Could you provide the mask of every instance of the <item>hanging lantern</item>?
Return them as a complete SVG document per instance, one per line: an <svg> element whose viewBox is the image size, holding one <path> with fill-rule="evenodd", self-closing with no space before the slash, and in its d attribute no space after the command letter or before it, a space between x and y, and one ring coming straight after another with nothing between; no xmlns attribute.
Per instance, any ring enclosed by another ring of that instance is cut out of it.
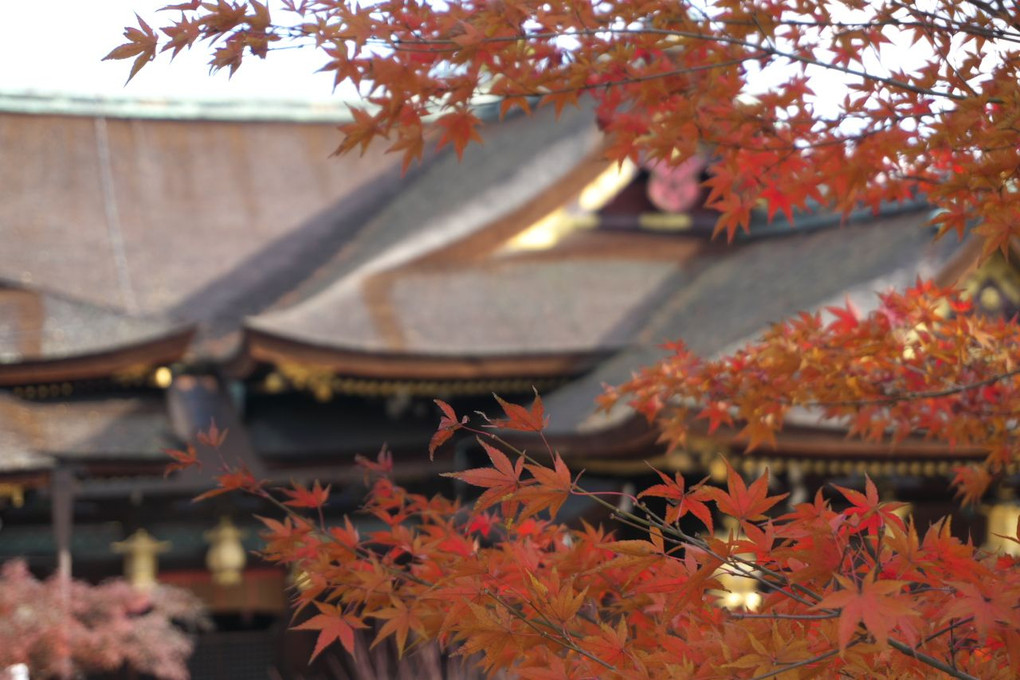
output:
<svg viewBox="0 0 1020 680"><path fill-rule="evenodd" d="M242 575L246 562L247 556L241 540L246 533L236 527L228 517L223 517L215 528L205 532L205 538L211 545L206 557L206 564L212 575L213 582L218 585L231 586L240 584L242 580Z"/></svg>
<svg viewBox="0 0 1020 680"><path fill-rule="evenodd" d="M734 610L742 609L748 611L756 611L761 604L762 598L757 589L758 583L756 579L736 573L736 569L723 567L716 571L715 577L723 588L717 592L720 604L727 609ZM743 534L739 532L739 524L733 517L723 517L723 529L716 532L715 537L723 541L728 541L731 535L744 538ZM738 556L749 563L753 558L752 554L743 554ZM739 568L743 570L751 570L751 566L746 563Z"/></svg>
<svg viewBox="0 0 1020 680"><path fill-rule="evenodd" d="M757 581L752 578L731 573L718 573L716 577L725 590L720 592L720 604L724 607L731 610L739 610L756 611L761 604L762 598L757 591Z"/></svg>
<svg viewBox="0 0 1020 680"><path fill-rule="evenodd" d="M158 555L168 550L171 546L171 542L155 540L145 529L138 529L131 536L124 540L112 543L110 547L116 553L124 555L124 577L136 588L142 590L149 590L156 584L158 569Z"/></svg>
<svg viewBox="0 0 1020 680"><path fill-rule="evenodd" d="M309 589L313 584L313 580L309 573L301 568L298 564L293 564L288 575L288 580L292 586L303 592Z"/></svg>
<svg viewBox="0 0 1020 680"><path fill-rule="evenodd" d="M1020 518L1020 505L1008 500L1001 500L1000 502L992 506L988 512L986 548L997 553L1002 553L1016 557L1020 555L1020 545L1006 537L1017 537Z"/></svg>

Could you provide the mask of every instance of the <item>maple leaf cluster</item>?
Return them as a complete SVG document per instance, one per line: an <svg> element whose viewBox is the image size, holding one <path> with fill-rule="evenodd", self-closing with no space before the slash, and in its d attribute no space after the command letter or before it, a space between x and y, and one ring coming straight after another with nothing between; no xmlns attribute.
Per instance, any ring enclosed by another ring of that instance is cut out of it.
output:
<svg viewBox="0 0 1020 680"><path fill-rule="evenodd" d="M362 511L382 527L362 534L351 519L327 526L322 509L330 490L319 485L274 490L242 469L224 468L211 495L233 489L276 501L281 519L266 518L265 556L303 574L296 605L308 615L299 627L318 632L315 655L336 641L352 652L356 630L373 626L402 651L428 639L523 678L878 679L945 676L967 680L1020 677L1020 571L1014 556L989 554L953 537L946 520L921 531L880 500L872 482L789 508L770 492L767 476L747 483L730 467L724 488L670 476L626 500L587 491L548 444L540 456L523 452L499 436L506 429L543 441L544 413L538 399L530 408L501 402L506 418L475 427L446 404L429 454L457 434L475 434L488 464L450 475L481 493L473 505L409 492L391 481L388 454L364 466L371 485ZM166 7L175 19L156 29L140 19L108 58L133 60L131 77L159 54L207 44L212 68L234 71L250 56L267 57L276 42L319 49L337 85L353 85L366 99L342 128L341 154L383 139L408 165L424 155L427 128L459 154L480 138L479 98L496 102L501 114L539 104L561 109L590 97L608 138L607 155L659 166L706 158L706 204L720 213L716 231L733 237L762 205L770 219L815 209L851 210L922 197L933 203L938 232L977 233L987 255L1019 235L1020 8L1009 3L976 1L734 0L684 4L659 0L484 0L459 2L284 0L279 12L253 0L194 1ZM864 439L894 443L921 436L985 455L984 465L960 470L955 483L964 502L975 502L1016 457L1015 414L1020 411L1017 325L976 315L956 293L922 283L905 292L882 294L878 309L864 316L849 306L790 318L731 356L704 359L683 348L605 397L605 406L623 400L663 425L666 438L681 444L695 422L716 435L729 428L752 448L781 445L781 430L795 412L836 420ZM639 538L618 538L596 526L569 527L555 520L563 504L573 498L599 504ZM761 596L756 610L721 607L719 595L751 582ZM845 79L846 95L816 97L810 89L820 73ZM173 452L178 469L198 464L191 448ZM891 44L909 41L913 66Z"/></svg>
<svg viewBox="0 0 1020 680"><path fill-rule="evenodd" d="M13 560L0 566L0 669L19 664L27 664L32 678L60 678L118 672L125 668L162 680L187 680L189 675L186 663L193 649L193 638L182 626L194 630L208 625L201 602L188 591L167 586L159 586L147 592L139 591L125 581L114 580L96 586L76 580L63 581L56 575L42 582L32 575L23 561Z"/></svg>
<svg viewBox="0 0 1020 680"><path fill-rule="evenodd" d="M960 452L985 454L983 466L960 470L955 485L966 504L979 500L997 476L1001 477L1020 452L1015 416L1020 410L1020 326L1012 320L980 314L956 291L920 281L907 291L880 294L878 308L864 316L851 304L814 313L804 313L773 326L760 339L727 356L706 360L690 352L682 343L673 343L671 355L600 398L606 409L622 400L661 424L665 437L680 446L699 421L706 421L708 434L730 427L751 451L760 446L783 447L777 438L790 415L837 421L851 435L870 441L898 444L910 437L939 441Z"/></svg>
<svg viewBox="0 0 1020 680"><path fill-rule="evenodd" d="M594 100L610 141L609 156L679 164L699 155L710 155L709 205L721 212L717 228L730 236L749 225L753 208L764 202L770 216L823 205L843 211L924 195L941 209L934 220L941 230L959 232L976 223L989 251L1005 246L1020 226L1016 113L1020 100L1020 9L1008 3L937 0L924 4L843 0L714 0L705 4L648 0L573 1L486 0L439 3L386 0L367 3L332 0L285 0L276 13L257 0L194 2L165 6L176 19L155 30L140 17L108 59L133 59L131 77L160 53L176 54L199 43L208 44L211 68L235 70L250 56L267 57L274 43L318 49L337 86L354 86L368 100L345 126L338 152L348 152L381 138L409 164L424 154L427 124L436 126L439 147L450 143L460 155L468 143L481 140L476 106L481 98L497 102L502 113L517 107L528 112L536 99L559 110L587 96ZM812 93L813 82L845 81L845 94Z"/></svg>
<svg viewBox="0 0 1020 680"><path fill-rule="evenodd" d="M375 521L363 532L349 516L336 524L298 514L326 503L325 489L259 487L248 492L278 501L282 519L265 518L263 557L300 572L296 609L309 612L297 628L317 632L314 656L337 642L353 655L357 630L376 630L374 645L391 638L401 654L433 640L450 652L476 657L485 673L507 672L523 679L619 678L623 679L748 680L843 677L876 680L945 675L966 680L1015 678L1020 671L1020 560L986 552L953 536L947 519L922 531L899 515L900 503L882 503L870 478L862 491L835 486L836 505L818 493L812 501L784 508L785 494L770 494L768 475L748 483L728 464L724 487L659 473L661 482L621 501L619 494L588 492L551 448L536 456L514 447L504 436L515 431L536 434L535 425L546 419L539 399L529 408L500 401L508 417L474 426L441 401L441 430L453 424L476 438L490 464L449 475L482 492L473 505L410 492L390 480L388 454L365 466L371 485L360 512ZM621 538L585 522L574 529L556 520L562 504L572 498L600 505L636 537ZM734 608L722 605L735 580L751 584L761 597Z"/></svg>

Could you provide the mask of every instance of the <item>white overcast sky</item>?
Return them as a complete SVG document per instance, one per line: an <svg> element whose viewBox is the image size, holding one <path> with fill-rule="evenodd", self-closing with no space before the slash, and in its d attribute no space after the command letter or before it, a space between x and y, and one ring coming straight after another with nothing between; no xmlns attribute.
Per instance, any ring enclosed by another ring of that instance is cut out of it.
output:
<svg viewBox="0 0 1020 680"><path fill-rule="evenodd" d="M187 99L191 98L293 100L337 100L339 96L332 93L332 74L314 73L326 58L309 50L282 50L264 62L253 57L230 79L225 71L210 77L206 64L210 56L199 47L193 53L182 52L171 65L163 54L125 86L130 61L102 62L102 57L122 42L124 25L134 25L135 11L155 27L174 17L172 13L156 13L157 9L172 0L0 0L0 93L33 92L43 94L100 95L125 97ZM838 103L843 96L842 78L825 72L811 83L818 93L816 105L824 109ZM890 49L896 55L887 62L906 67L907 56L918 57L917 52L904 46ZM758 85L766 87L775 76L758 75ZM279 0L269 0L270 7L279 6Z"/></svg>
<svg viewBox="0 0 1020 680"><path fill-rule="evenodd" d="M125 81L130 69L130 61L104 62L100 59L122 42L123 26L134 24L135 10L155 28L154 22L173 16L154 11L171 0L0 0L0 93L32 92L132 97L246 99L258 98L275 100L308 99L333 99L331 75L313 73L326 59L305 50L285 50L260 63L254 58L229 80L225 71L213 76L208 75L208 53L180 54L174 64L168 65L166 55L147 67L125 87Z"/></svg>

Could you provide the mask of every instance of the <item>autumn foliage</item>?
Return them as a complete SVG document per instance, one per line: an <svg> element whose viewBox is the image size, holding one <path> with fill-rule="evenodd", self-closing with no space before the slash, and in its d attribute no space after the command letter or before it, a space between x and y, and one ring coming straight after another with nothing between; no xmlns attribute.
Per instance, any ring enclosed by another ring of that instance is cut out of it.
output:
<svg viewBox="0 0 1020 680"><path fill-rule="evenodd" d="M163 680L185 680L189 677L186 662L194 648L189 631L207 625L201 603L189 592L164 585L144 593L121 580L94 585L75 580L62 581L57 575L41 582L32 575L23 561L13 560L0 567L0 671L16 664L26 664L32 678L80 677L128 670Z"/></svg>
<svg viewBox="0 0 1020 680"><path fill-rule="evenodd" d="M793 508L784 507L785 494L772 495L767 474L749 484L729 465L724 487L659 473L660 482L632 496L584 491L583 477L573 476L556 452L527 453L510 444L502 435L534 431L534 421L544 417L540 399L528 408L507 403L497 431L485 420L477 427L440 402L445 426L476 437L489 463L449 475L482 493L472 505L410 492L391 482L392 460L384 450L376 461L362 461L371 484L361 513L380 527L363 533L350 518L332 526L295 508L322 509L325 489L274 489L251 478L244 490L276 504L283 515L265 519L263 557L299 572L296 607L310 612L296 628L316 632L315 656L336 642L354 654L356 630L376 627L375 643L391 638L402 653L426 641L437 641L450 652L477 656L486 672L505 670L522 679L623 678L743 679L837 677L883 679L950 677L1006 680L1020 674L1020 571L1016 557L987 553L953 536L947 519L923 529L901 515L899 503L882 503L871 479L863 491L837 487ZM623 538L586 522L575 529L556 522L557 511L572 497L600 505L635 537Z"/></svg>
<svg viewBox="0 0 1020 680"><path fill-rule="evenodd" d="M363 534L351 518L331 526L322 521L327 487L270 488L242 469L223 469L215 493L237 489L276 503L281 515L266 519L265 558L300 571L300 628L317 633L316 655L335 642L352 652L356 630L372 626L403 651L429 639L523 678L871 679L1020 677L1020 573L1015 556L988 553L954 537L947 520L921 528L880 497L871 479L861 489L833 488L791 508L766 477L747 482L730 466L723 486L661 473L658 483L631 496L591 493L543 438L544 412L538 399L529 407L500 401L505 418L474 423L444 402L430 454L454 436L474 435L489 464L451 475L480 494L472 505L412 493L391 482L389 456L362 462L371 482L362 512L382 527ZM732 238L762 205L770 221L824 208L843 213L921 197L931 201L939 234L974 232L988 253L1008 249L1020 226L1018 112L1020 108L1020 14L1013 4L980 1L720 0L701 4L652 0L490 0L467 2L285 0L277 13L258 1L196 1L167 6L169 20L156 29L140 19L109 58L132 60L131 77L159 54L208 45L213 69L237 70L250 55L266 57L277 43L321 50L324 70L366 97L342 129L341 154L381 142L410 164L426 153L427 128L458 153L480 139L479 100L495 101L501 112L594 99L610 158L676 166L704 158L707 205L719 212L717 231ZM979 315L955 291L920 282L909 291L885 293L867 314L847 305L784 320L732 355L705 359L676 343L668 357L604 396L604 408L632 407L659 423L667 440L682 446L690 431L731 432L751 449L774 444L792 415L836 421L853 436L892 445L920 436L984 457L984 464L959 470L954 484L963 502L974 504L1017 458L1016 415L1020 409L1017 324ZM570 500L599 504L630 534L617 536L599 526L558 524L557 513ZM845 90L814 96L811 89L835 79ZM193 450L175 452L177 468L194 464ZM535 442L526 453L507 432Z"/></svg>
<svg viewBox="0 0 1020 680"><path fill-rule="evenodd" d="M258 0L169 4L157 28L140 19L108 58L132 60L131 77L159 54L173 55L197 45L210 49L210 68L234 71L253 56L264 58L276 47L302 46L321 52L322 70L334 74L337 86L356 87L367 99L364 107L355 109L337 151L349 151L379 140L410 163L425 153L427 125L438 129L438 145L452 145L458 153L480 137L476 106L481 97L497 102L502 113L517 108L529 111L536 101L561 109L592 97L610 140L608 156L679 164L702 153L710 155L709 204L720 212L718 229L730 235L749 224L753 208L764 201L770 216L823 205L844 212L923 194L941 209L934 220L941 230L961 233L976 222L989 251L1005 246L1020 224L1020 193L1014 191L1018 168L1016 114L1020 101L1020 10L1009 3L945 0L922 3L838 0L714 0L688 3L657 0L466 0L462 2L283 0L275 12ZM845 88L811 92L835 81Z"/></svg>
<svg viewBox="0 0 1020 680"><path fill-rule="evenodd" d="M984 464L959 468L954 483L965 504L979 502L993 480L1016 461L1020 443L1013 416L1020 411L1020 365L1020 327L1014 320L978 314L958 292L921 281L906 291L881 293L877 309L864 315L850 303L815 313L804 313L773 326L758 339L730 355L708 361L693 354L680 343L673 344L671 355L600 398L608 408L625 396L629 405L662 424L665 437L682 446L694 420L704 422L710 435L721 426L736 428L749 449L776 447L776 439L792 409L818 420L831 420L846 427L848 434L878 443L899 444L911 436L944 442L962 452L979 452L985 456Z"/></svg>

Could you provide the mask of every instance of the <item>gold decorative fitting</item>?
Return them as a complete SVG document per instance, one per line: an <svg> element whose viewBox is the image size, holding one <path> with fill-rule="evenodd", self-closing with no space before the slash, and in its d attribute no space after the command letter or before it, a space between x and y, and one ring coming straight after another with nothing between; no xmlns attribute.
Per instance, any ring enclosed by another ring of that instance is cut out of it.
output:
<svg viewBox="0 0 1020 680"><path fill-rule="evenodd" d="M0 483L0 498L7 499L12 506L16 508L22 507L24 503L25 493L24 487L20 485L12 483Z"/></svg>
<svg viewBox="0 0 1020 680"><path fill-rule="evenodd" d="M171 386L173 379L173 375L171 369L165 366L160 366L152 373L152 382L158 387L165 390Z"/></svg>
<svg viewBox="0 0 1020 680"><path fill-rule="evenodd" d="M997 312L1003 307L1003 300L1001 295L993 286L987 286L981 290L979 297L979 303L981 307L988 311Z"/></svg>
<svg viewBox="0 0 1020 680"><path fill-rule="evenodd" d="M205 540L211 544L206 557L206 564L212 575L213 582L218 585L225 586L239 585L242 581L243 571L246 564L247 556L241 540L245 536L246 532L237 528L229 517L222 517L219 523L215 528L205 532Z"/></svg>
<svg viewBox="0 0 1020 680"><path fill-rule="evenodd" d="M904 503L891 512L905 522L912 517L914 507L912 503Z"/></svg>
<svg viewBox="0 0 1020 680"><path fill-rule="evenodd" d="M274 371L263 380L261 387L267 393L279 393L289 388L310 393L319 401L328 401L339 395L367 396L377 398L397 395L429 398L468 395L483 395L495 392L530 392L533 386L543 392L562 385L566 380L558 378L521 378L482 380L387 380L347 377L336 374L329 369L290 362L280 362Z"/></svg>
<svg viewBox="0 0 1020 680"><path fill-rule="evenodd" d="M129 537L122 541L114 542L110 546L114 553L125 554L124 563L124 575L135 588L142 590L149 590L157 583L158 563L158 555L170 549L171 543L167 541L159 541L155 539L144 529L138 529Z"/></svg>
<svg viewBox="0 0 1020 680"><path fill-rule="evenodd" d="M313 584L311 576L305 571L301 569L295 564L291 569L288 576L290 583L300 591L308 590Z"/></svg>
<svg viewBox="0 0 1020 680"><path fill-rule="evenodd" d="M74 390L74 386L69 382L61 383L21 385L13 388L12 391L14 395L20 398L29 400L53 398L70 395Z"/></svg>
<svg viewBox="0 0 1020 680"><path fill-rule="evenodd" d="M709 465L709 474L712 480L713 481L718 483L726 480L727 476L726 460L721 456L711 461Z"/></svg>
<svg viewBox="0 0 1020 680"><path fill-rule="evenodd" d="M1016 538L1018 531L1018 521L1020 521L1020 505L1008 500L993 505L988 511L987 516L988 533L986 541L986 547L993 552L1007 554L1015 557L1020 556L1020 545L1009 538Z"/></svg>
<svg viewBox="0 0 1020 680"><path fill-rule="evenodd" d="M283 376L276 372L272 372L263 380L263 389L270 394L276 394L285 390L287 386L287 381Z"/></svg>
<svg viewBox="0 0 1020 680"><path fill-rule="evenodd" d="M715 592L719 598L719 604L727 609L734 610L756 611L761 604L762 598L757 589L757 581L750 575L753 568L747 564L753 560L753 554L743 554L738 556L745 562L722 567L716 571L715 576L723 589ZM715 537L723 541L728 541L732 536L747 539L739 530L737 522L733 517L723 517L723 529L716 532Z"/></svg>
<svg viewBox="0 0 1020 680"><path fill-rule="evenodd" d="M581 190L574 205L558 208L544 215L520 231L502 246L503 252L537 251L546 250L554 247L568 235L579 230L595 228L599 220L593 213L611 201L636 176L638 169L631 161L611 164L592 181Z"/></svg>
<svg viewBox="0 0 1020 680"><path fill-rule="evenodd" d="M149 381L152 377L154 370L153 365L146 363L136 363L114 372L112 376L113 381L126 385L140 385Z"/></svg>
<svg viewBox="0 0 1020 680"><path fill-rule="evenodd" d="M679 213L641 213L638 218L638 222L640 227L648 230L665 232L684 231L690 229L693 223L690 215Z"/></svg>
<svg viewBox="0 0 1020 680"><path fill-rule="evenodd" d="M981 309L987 312L994 313L1005 311L1006 306L1014 307L1020 304L1020 273L1001 253L997 252L991 256L975 271L965 279L962 286L965 296L975 300Z"/></svg>

